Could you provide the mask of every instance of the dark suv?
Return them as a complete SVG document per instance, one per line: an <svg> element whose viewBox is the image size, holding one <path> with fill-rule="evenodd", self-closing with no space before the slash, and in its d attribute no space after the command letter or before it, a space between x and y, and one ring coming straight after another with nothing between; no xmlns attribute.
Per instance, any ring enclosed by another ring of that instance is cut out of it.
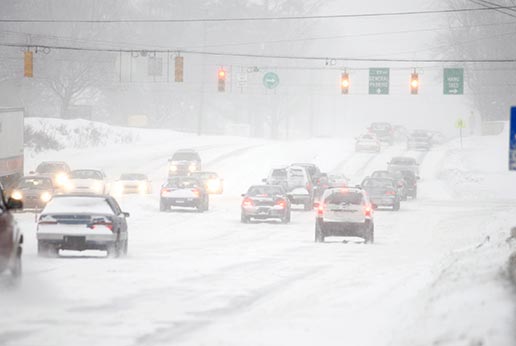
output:
<svg viewBox="0 0 516 346"><path fill-rule="evenodd" d="M169 176L185 176L197 171L201 171L201 159L197 151L190 149L182 149L175 152L172 157L169 161Z"/></svg>
<svg viewBox="0 0 516 346"><path fill-rule="evenodd" d="M22 264L21 260L22 250L23 236L13 216L10 211L13 210L22 208L22 202L18 200L10 199L6 202L4 196L3 190L0 189L0 272L9 271L14 278L18 278L21 276L22 268Z"/></svg>

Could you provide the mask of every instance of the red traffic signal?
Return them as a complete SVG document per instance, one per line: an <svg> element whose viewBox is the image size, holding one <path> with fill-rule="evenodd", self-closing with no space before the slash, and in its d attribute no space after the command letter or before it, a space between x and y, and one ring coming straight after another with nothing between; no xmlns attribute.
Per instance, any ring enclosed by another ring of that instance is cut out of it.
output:
<svg viewBox="0 0 516 346"><path fill-rule="evenodd" d="M219 68L217 75L218 75L218 91L220 92L224 92L225 90L226 75L226 71L222 68Z"/></svg>
<svg viewBox="0 0 516 346"><path fill-rule="evenodd" d="M348 94L349 92L349 88L350 84L349 75L347 72L345 72L341 74L341 79L340 83L341 91L342 94Z"/></svg>
<svg viewBox="0 0 516 346"><path fill-rule="evenodd" d="M418 73L415 72L411 74L410 82L410 86L411 94L418 94L419 84L419 78Z"/></svg>

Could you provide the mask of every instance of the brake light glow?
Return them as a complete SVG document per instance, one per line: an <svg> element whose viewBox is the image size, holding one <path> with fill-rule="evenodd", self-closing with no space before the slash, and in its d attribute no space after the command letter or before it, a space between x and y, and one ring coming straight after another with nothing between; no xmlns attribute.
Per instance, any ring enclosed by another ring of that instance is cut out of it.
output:
<svg viewBox="0 0 516 346"><path fill-rule="evenodd" d="M104 218L94 218L92 222L88 225L88 228L94 229L99 226L108 228L109 230L113 231L113 224L111 221Z"/></svg>
<svg viewBox="0 0 516 346"><path fill-rule="evenodd" d="M317 208L317 216L322 216L324 212L324 204L320 203L318 207Z"/></svg>
<svg viewBox="0 0 516 346"><path fill-rule="evenodd" d="M372 215L373 210L371 205L368 205L364 207L364 215L367 217L371 217Z"/></svg>
<svg viewBox="0 0 516 346"><path fill-rule="evenodd" d="M249 198L245 198L242 203L242 206L245 207L249 207L254 206L254 204L253 200Z"/></svg>
<svg viewBox="0 0 516 346"><path fill-rule="evenodd" d="M388 191L387 190L385 194L388 195L395 195L395 191L391 190Z"/></svg>
<svg viewBox="0 0 516 346"><path fill-rule="evenodd" d="M193 189L190 191L192 191L195 197L199 197L200 195L200 191L197 189Z"/></svg>
<svg viewBox="0 0 516 346"><path fill-rule="evenodd" d="M309 192L310 191L312 187L310 183L309 182L306 184L306 188Z"/></svg>
<svg viewBox="0 0 516 346"><path fill-rule="evenodd" d="M285 208L286 206L286 201L282 199L278 200L277 199L276 205L282 208Z"/></svg>

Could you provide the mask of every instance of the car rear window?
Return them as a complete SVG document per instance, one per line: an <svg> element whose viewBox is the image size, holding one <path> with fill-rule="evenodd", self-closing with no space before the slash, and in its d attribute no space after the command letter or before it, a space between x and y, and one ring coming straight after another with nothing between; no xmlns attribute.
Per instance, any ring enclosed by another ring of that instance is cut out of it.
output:
<svg viewBox="0 0 516 346"><path fill-rule="evenodd" d="M253 186L249 188L248 193L249 196L266 196L279 195L283 194L283 190L279 187L273 186Z"/></svg>
<svg viewBox="0 0 516 346"><path fill-rule="evenodd" d="M366 187L372 188L379 187L393 187L393 181L390 179L367 179L363 182L363 186Z"/></svg>
<svg viewBox="0 0 516 346"><path fill-rule="evenodd" d="M397 164L411 165L416 163L414 159L412 158L393 158L390 163Z"/></svg>
<svg viewBox="0 0 516 346"><path fill-rule="evenodd" d="M336 191L334 192L333 192L325 198L324 202L327 204L339 205L344 203L349 204L360 205L362 202L362 194L357 192L354 192Z"/></svg>
<svg viewBox="0 0 516 346"><path fill-rule="evenodd" d="M104 197L77 196L63 196L53 198L46 206L42 213L45 214L72 213L84 213L88 214L92 213L107 214L113 215L114 213L111 207Z"/></svg>
<svg viewBox="0 0 516 346"><path fill-rule="evenodd" d="M166 187L173 188L192 188L201 186L201 185L198 179L194 178L172 178L168 180Z"/></svg>

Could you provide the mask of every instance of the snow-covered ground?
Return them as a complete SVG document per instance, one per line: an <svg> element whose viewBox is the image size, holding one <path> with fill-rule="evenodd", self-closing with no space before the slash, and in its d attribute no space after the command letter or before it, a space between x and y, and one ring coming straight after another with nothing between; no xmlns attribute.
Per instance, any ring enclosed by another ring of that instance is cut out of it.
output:
<svg viewBox="0 0 516 346"><path fill-rule="evenodd" d="M463 150L455 140L426 152L407 152L402 144L384 148L380 154L354 153L352 139L315 139L304 141L279 142L237 137L200 137L161 130L112 129L117 133L130 133L134 140L127 144L113 139L97 146L36 153L27 152L27 170L42 160L66 160L73 168L100 167L114 178L122 172L133 171L147 173L153 179L156 193L151 196L126 196L119 200L124 210L132 213L129 221L129 257L118 259L104 258L101 252L65 253L58 259L38 258L36 252L34 213L16 215L26 235L23 284L15 290L0 285L0 345L40 346L53 345L373 345L516 345L516 309L514 288L509 284L505 270L509 255L516 247L505 241L511 227L516 224L516 175L507 172L507 136L465 138ZM357 184L374 169L383 169L392 155L414 155L421 163L420 199L403 203L400 212L376 211L375 245L332 239L322 244L314 243L314 215L295 209L290 225L271 222L240 224L240 194L266 176L271 166L292 162L316 162L323 170L346 173ZM185 147L197 148L207 169L216 170L225 180L225 194L211 197L209 212L201 214L184 211L162 213L158 211L158 188L166 173L166 163L173 151ZM59 126L41 120L41 126Z"/></svg>

